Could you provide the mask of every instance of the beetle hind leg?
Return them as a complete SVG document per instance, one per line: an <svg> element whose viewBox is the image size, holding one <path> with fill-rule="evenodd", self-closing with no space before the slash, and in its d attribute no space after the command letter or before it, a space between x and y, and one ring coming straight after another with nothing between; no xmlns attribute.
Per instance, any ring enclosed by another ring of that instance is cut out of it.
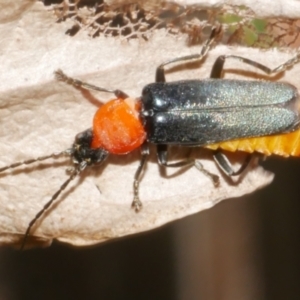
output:
<svg viewBox="0 0 300 300"><path fill-rule="evenodd" d="M222 152L220 151L216 151L213 156L215 161L218 166L222 171L225 174L229 177L236 176L242 174L246 169L249 165L252 159L253 155L249 154L246 157L244 161L238 170L234 171L232 166L226 155Z"/></svg>
<svg viewBox="0 0 300 300"><path fill-rule="evenodd" d="M274 75L285 71L292 66L300 61L300 52L295 55L295 56L283 63L274 68L273 69L266 66L253 60L241 56L233 55L223 55L218 57L215 62L212 68L211 75L210 73L210 78L222 78L222 74L224 66L225 61L228 59L232 59L237 60L244 63L248 65L250 65L260 70L269 75Z"/></svg>

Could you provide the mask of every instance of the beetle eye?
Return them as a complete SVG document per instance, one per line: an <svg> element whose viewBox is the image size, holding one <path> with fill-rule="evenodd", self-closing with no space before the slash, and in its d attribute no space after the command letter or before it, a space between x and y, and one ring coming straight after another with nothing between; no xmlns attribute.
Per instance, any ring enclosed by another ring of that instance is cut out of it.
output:
<svg viewBox="0 0 300 300"><path fill-rule="evenodd" d="M75 143L78 144L88 144L88 145L90 144L92 140L93 134L91 129L88 129L88 130L78 133L75 137Z"/></svg>

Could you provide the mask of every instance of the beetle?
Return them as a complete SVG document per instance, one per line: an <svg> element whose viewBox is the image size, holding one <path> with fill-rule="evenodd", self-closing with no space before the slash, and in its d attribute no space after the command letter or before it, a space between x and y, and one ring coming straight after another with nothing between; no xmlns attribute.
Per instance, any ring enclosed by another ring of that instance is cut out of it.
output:
<svg viewBox="0 0 300 300"><path fill-rule="evenodd" d="M253 81L221 79L224 64L227 59L234 59L255 67L270 75L284 71L300 60L300 54L273 69L267 67L250 59L234 55L223 55L217 58L212 68L210 78L199 80L184 80L172 82L165 82L165 67L170 64L193 60L201 60L206 56L214 41L221 31L221 27L213 27L209 38L205 43L200 53L176 58L165 62L157 67L155 81L145 86L139 99L131 98L124 92L118 89L114 90L98 87L68 76L60 70L55 71L56 79L78 88L100 91L114 94L115 98L101 106L95 114L93 121L93 127L76 135L73 145L68 150L16 163L0 168L0 172L20 166L64 155L70 156L73 164L69 178L65 181L52 197L35 216L28 225L21 247L23 249L32 227L36 222L52 204L73 179L89 166L94 165L100 165L110 154L119 155L124 155L137 149L141 148L141 160L135 174L133 187L134 197L132 204L133 209L137 212L141 210L142 204L139 198L139 187L141 176L146 164L149 153L149 144L155 144L157 149L157 158L158 164L164 167L176 167L193 166L211 178L216 187L219 183L219 177L205 170L199 160L188 158L172 163L168 159L168 146L172 145L192 147L206 147L214 150L213 157L220 169L228 176L240 175L246 168L250 161L252 152L261 152L265 154L281 154L276 151L277 145L270 146L273 138L284 140L288 138L298 143L300 120L300 100L297 88L287 83L251 80ZM240 168L235 172L226 156L220 149L235 151L241 150L249 153ZM293 146L281 155L296 155L296 151Z"/></svg>

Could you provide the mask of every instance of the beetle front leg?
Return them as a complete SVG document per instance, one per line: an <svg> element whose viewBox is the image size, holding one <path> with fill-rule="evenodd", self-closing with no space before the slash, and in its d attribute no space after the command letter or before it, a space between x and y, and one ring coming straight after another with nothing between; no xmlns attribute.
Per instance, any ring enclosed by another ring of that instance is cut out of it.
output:
<svg viewBox="0 0 300 300"><path fill-rule="evenodd" d="M132 208L137 212L139 212L141 210L142 206L142 202L140 201L139 194L139 188L140 178L141 176L147 161L147 159L149 155L149 149L148 144L145 144L141 146L141 153L142 157L141 158L140 163L134 177L133 189L134 193L134 198L132 204Z"/></svg>
<svg viewBox="0 0 300 300"><path fill-rule="evenodd" d="M77 88L82 88L88 90L92 90L110 93L113 93L117 98L121 98L123 99L128 98L128 95L124 92L120 90L116 89L117 90L112 90L100 87L95 86L77 79L67 76L62 70L58 69L58 70L54 72L57 80L62 81Z"/></svg>
<svg viewBox="0 0 300 300"><path fill-rule="evenodd" d="M159 165L166 167L183 167L194 166L201 172L212 180L214 185L217 186L219 185L219 176L209 172L203 166L200 162L199 160L188 158L187 159L172 163L168 162L167 155L168 157L167 145L160 144L162 145L157 145L157 156Z"/></svg>

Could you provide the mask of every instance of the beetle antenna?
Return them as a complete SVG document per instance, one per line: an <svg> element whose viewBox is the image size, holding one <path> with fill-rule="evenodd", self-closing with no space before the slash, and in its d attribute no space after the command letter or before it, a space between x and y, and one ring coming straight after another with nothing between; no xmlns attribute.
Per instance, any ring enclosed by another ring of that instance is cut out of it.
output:
<svg viewBox="0 0 300 300"><path fill-rule="evenodd" d="M81 170L79 165L77 168L73 168L69 177L53 195L51 198L36 215L29 223L23 239L22 244L20 248L21 252L24 249L26 242L30 234L30 231L33 226L37 221L53 203L58 197L61 193L69 184L80 172Z"/></svg>
<svg viewBox="0 0 300 300"><path fill-rule="evenodd" d="M66 151L58 152L50 154L51 155L36 157L38 158L30 159L26 160L17 162L14 163L1 168L0 169L0 173L5 171L9 169L13 169L18 167L22 165L28 165L34 163L38 161L42 161L52 158L56 159L64 155L70 155L68 151L68 150Z"/></svg>

